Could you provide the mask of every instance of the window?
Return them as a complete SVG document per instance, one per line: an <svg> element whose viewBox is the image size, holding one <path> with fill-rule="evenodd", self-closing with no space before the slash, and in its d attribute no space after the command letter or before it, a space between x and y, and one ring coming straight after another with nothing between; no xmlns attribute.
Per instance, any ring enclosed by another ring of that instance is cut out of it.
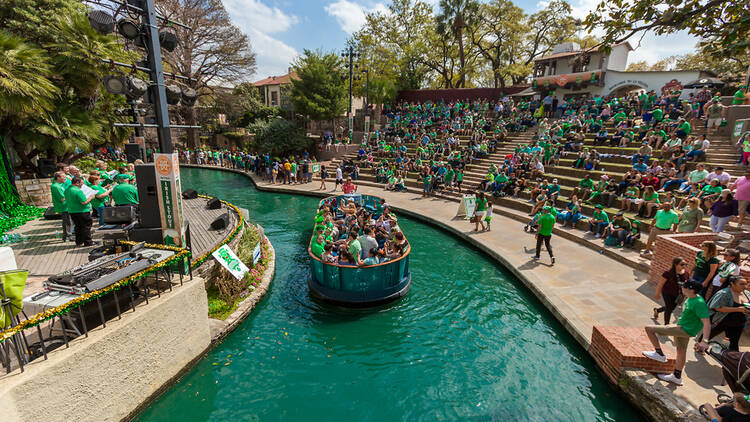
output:
<svg viewBox="0 0 750 422"><path fill-rule="evenodd" d="M548 75L555 75L556 73L556 65L557 61L554 61L550 63Z"/></svg>
<svg viewBox="0 0 750 422"><path fill-rule="evenodd" d="M271 106L277 106L278 104L278 91L272 91L271 94Z"/></svg>

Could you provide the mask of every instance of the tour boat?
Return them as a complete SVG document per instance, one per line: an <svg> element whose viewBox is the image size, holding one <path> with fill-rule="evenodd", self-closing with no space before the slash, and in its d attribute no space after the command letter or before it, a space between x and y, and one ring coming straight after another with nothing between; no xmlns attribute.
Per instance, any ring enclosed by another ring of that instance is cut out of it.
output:
<svg viewBox="0 0 750 422"><path fill-rule="evenodd" d="M326 263L312 253L311 246L315 236L314 230L308 249L311 260L311 277L308 283L310 292L312 296L326 302L348 307L369 307L384 304L398 299L404 296L409 290L411 279L409 264L410 245L407 239L407 244L402 255L378 264L360 266ZM377 214L381 198L374 196L355 194L326 197L319 204L333 204L337 218L343 218L343 214L340 209L340 205L352 200L372 213ZM320 222L316 221L313 227Z"/></svg>

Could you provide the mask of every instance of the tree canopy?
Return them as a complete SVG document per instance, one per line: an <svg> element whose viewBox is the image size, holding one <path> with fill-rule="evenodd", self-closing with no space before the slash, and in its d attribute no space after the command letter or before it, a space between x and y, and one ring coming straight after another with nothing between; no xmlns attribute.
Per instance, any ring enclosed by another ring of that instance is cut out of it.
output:
<svg viewBox="0 0 750 422"><path fill-rule="evenodd" d="M346 109L348 100L344 76L341 71L342 63L338 56L333 53L324 53L320 51L304 50L303 54L297 58L293 66L298 78L292 80L291 98L295 111L314 120L331 120L343 114Z"/></svg>

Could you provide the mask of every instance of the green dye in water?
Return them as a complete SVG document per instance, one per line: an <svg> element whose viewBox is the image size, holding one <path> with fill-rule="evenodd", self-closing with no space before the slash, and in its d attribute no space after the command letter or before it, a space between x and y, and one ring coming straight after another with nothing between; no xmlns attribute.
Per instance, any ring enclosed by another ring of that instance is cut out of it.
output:
<svg viewBox="0 0 750 422"><path fill-rule="evenodd" d="M276 250L276 275L268 294L249 317L189 373L138 417L137 421L234 421L257 420L319 421L472 420L525 421L637 421L643 418L605 382L591 358L513 275L461 241L437 229L402 216L399 222L411 244L412 289L401 301L373 310L346 310L315 302L308 295L309 264L306 249L318 198L258 192L244 176L220 171L182 168L183 186L213 195L249 210L251 221L261 224Z"/></svg>

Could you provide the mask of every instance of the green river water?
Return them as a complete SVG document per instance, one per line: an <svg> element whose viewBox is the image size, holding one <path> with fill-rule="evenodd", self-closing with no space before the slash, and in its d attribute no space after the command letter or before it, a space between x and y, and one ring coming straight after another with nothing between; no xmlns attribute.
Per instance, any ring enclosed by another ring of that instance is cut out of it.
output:
<svg viewBox="0 0 750 422"><path fill-rule="evenodd" d="M137 421L398 421L470 420L523 421L636 421L642 418L607 383L585 351L514 276L476 250L440 230L402 216L399 222L413 248L410 257L413 284L407 296L394 304L368 311L346 310L316 303L308 294L309 269L306 248L311 232L311 219L319 199L257 191L245 176L212 170L182 168L183 187L219 197L249 210L251 221L262 225L276 251L276 274L268 294L244 322L176 384L139 416Z"/></svg>

